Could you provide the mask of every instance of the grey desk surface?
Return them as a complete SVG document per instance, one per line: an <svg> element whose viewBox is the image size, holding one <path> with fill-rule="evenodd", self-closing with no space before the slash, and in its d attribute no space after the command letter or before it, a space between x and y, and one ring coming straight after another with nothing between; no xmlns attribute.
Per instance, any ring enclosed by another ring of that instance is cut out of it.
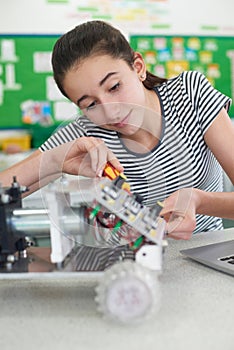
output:
<svg viewBox="0 0 234 350"><path fill-rule="evenodd" d="M189 241L178 241L170 240L164 258L164 267L160 282L163 294L160 311L151 320L136 326L124 326L109 322L103 319L96 309L94 298L95 294L94 289L97 281L83 278L79 280L78 276L73 279L59 280L55 279L23 280L0 280L0 348L4 350L19 348L24 349L45 349L114 350L165 349L214 350L219 349L234 350L234 340L233 314L234 306L234 281L233 277L211 269L200 264L186 259L181 256L178 250L234 238L234 228L218 232L197 234Z"/></svg>

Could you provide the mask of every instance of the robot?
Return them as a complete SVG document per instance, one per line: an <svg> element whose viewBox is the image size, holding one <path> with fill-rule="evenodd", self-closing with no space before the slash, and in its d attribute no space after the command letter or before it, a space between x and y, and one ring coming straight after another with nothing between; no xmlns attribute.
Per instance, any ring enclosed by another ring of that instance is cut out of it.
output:
<svg viewBox="0 0 234 350"><path fill-rule="evenodd" d="M142 204L142 198L137 194L131 193L130 187L124 175L118 172L108 163L101 179L78 178L74 180L70 180L64 177L58 182L50 184L45 193L46 208L38 209L22 208L22 194L28 189L19 185L15 177L10 188L0 188L0 278L12 278L17 275L23 278L27 275L32 277L49 275L63 277L68 275L79 278L81 274L93 274L98 277L99 282L96 288L96 301L98 310L107 318L122 323L134 323L145 319L156 312L160 306L160 276L162 272L163 257L167 243L164 238L165 232L165 221L159 214L163 205L159 202L152 207L147 207ZM82 260L80 250L86 248L103 253L102 257L108 252L115 252L115 258L107 268L83 269L77 268L77 261ZM49 262L42 261L46 269L40 269L35 272L32 267L36 260L36 251L43 248L33 247L33 238L43 231L50 236L50 247Z"/></svg>

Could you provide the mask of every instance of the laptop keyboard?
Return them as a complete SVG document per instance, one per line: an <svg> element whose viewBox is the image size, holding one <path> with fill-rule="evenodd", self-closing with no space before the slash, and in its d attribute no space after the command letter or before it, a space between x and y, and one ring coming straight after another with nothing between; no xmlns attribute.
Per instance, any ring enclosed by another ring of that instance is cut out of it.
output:
<svg viewBox="0 0 234 350"><path fill-rule="evenodd" d="M233 264L234 266L234 255L229 255L229 256L218 258L219 261L228 262L226 263Z"/></svg>

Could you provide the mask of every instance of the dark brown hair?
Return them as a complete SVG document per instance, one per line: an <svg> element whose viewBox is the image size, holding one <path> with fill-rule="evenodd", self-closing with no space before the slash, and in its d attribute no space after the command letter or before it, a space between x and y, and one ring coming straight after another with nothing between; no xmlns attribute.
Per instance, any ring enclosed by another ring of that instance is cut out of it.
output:
<svg viewBox="0 0 234 350"><path fill-rule="evenodd" d="M79 25L74 28L60 37L55 44L52 55L52 63L54 78L57 85L61 92L67 97L66 93L63 88L63 82L66 74L70 69L74 68L84 59L93 55L105 54L117 59L123 59L128 64L131 69L133 69L134 57L134 52L126 39L122 33L111 25L105 22L98 20L94 21L89 21ZM151 89L156 85L166 81L167 79L158 77L147 71L145 81L142 82L147 89Z"/></svg>

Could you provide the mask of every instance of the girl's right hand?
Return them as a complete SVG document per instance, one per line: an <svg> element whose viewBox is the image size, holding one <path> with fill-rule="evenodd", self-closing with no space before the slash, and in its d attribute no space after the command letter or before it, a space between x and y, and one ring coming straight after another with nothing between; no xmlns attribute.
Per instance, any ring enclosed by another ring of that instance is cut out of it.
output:
<svg viewBox="0 0 234 350"><path fill-rule="evenodd" d="M82 137L72 141L64 144L54 149L55 155L54 159L57 164L59 171L73 175L80 175L90 177L101 177L104 169L107 162L111 163L119 172L123 172L123 168L118 160L111 150L109 150L103 140L97 138L91 137Z"/></svg>

